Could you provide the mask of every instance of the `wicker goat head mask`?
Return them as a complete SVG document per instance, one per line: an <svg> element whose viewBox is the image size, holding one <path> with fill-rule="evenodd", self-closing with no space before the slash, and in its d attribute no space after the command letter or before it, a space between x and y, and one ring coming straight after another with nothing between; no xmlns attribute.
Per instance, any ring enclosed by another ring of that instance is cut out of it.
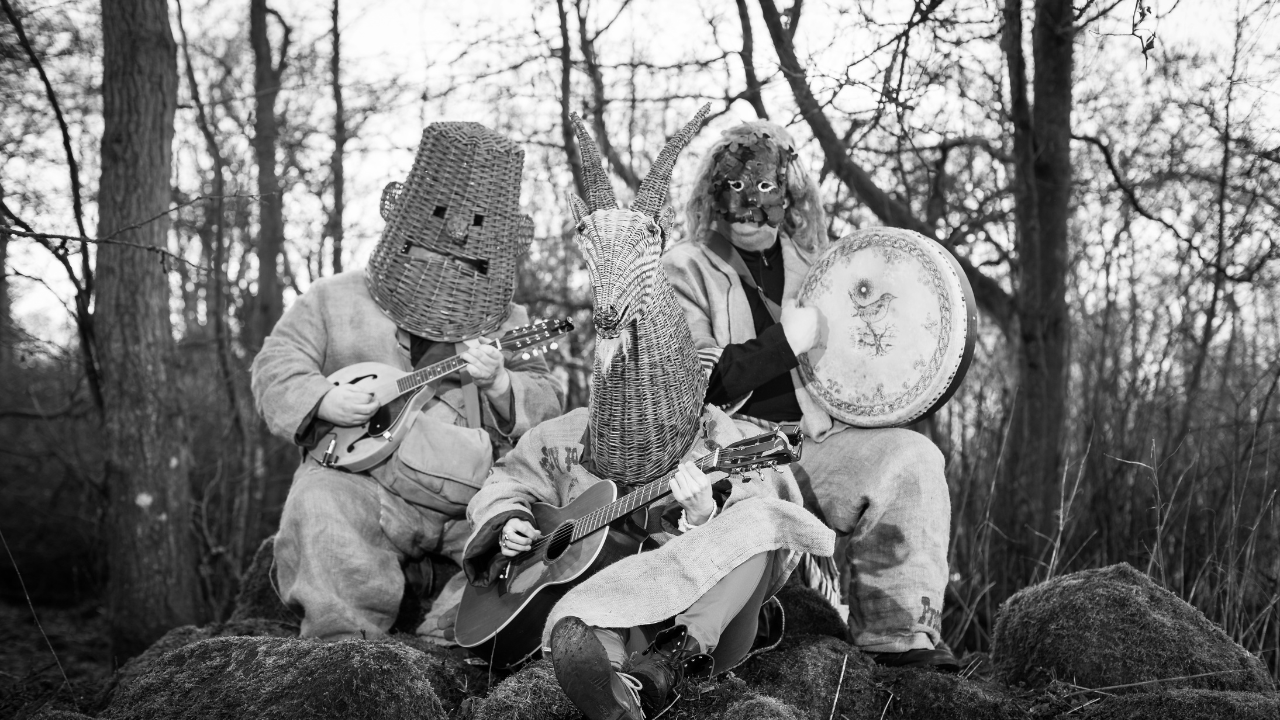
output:
<svg viewBox="0 0 1280 720"><path fill-rule="evenodd" d="M514 142L479 124L468 122L439 122L425 128L410 175L404 184L392 183L384 190L381 210L387 225L366 269L366 283L375 301L402 329L432 340L453 342L495 331L505 320L514 290L517 257L532 237L532 221L518 212L523 152Z"/></svg>
<svg viewBox="0 0 1280 720"><path fill-rule="evenodd" d="M671 214L663 211L676 158L699 129L709 110L709 104L667 142L640 187L630 209L620 209L601 163L597 147L576 114L572 115L581 151L587 196L585 203L577 197L570 198L577 234L593 283L596 348L589 412L589 440L596 473L625 484L653 480L674 468L697 435L706 386L687 321L659 264Z"/></svg>

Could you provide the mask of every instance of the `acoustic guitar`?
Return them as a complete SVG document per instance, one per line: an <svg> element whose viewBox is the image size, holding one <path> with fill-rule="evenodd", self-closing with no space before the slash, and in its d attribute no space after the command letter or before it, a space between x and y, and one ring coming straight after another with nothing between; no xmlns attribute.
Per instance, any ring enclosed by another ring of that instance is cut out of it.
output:
<svg viewBox="0 0 1280 720"><path fill-rule="evenodd" d="M468 584L464 589L455 623L455 640L493 667L506 669L519 664L539 650L543 626L555 603L570 589L604 567L641 550L644 539L620 529L626 518L670 493L670 474L619 498L618 485L607 480L595 484L563 508L544 503L532 504L533 524L545 532L527 552L511 557L501 577L486 588ZM734 476L753 469L799 461L803 437L797 425L785 427L734 443L700 458L695 464L705 472L722 471ZM727 478L712 484L717 491L728 492L732 486Z"/></svg>
<svg viewBox="0 0 1280 720"><path fill-rule="evenodd" d="M373 467L395 452L418 413L434 395L439 380L465 367L467 363L457 355L415 371L405 371L377 362L356 363L333 373L327 379L336 385L350 384L372 393L380 407L364 425L334 428L307 452L321 465L357 472ZM525 360L544 350L540 346L573 330L574 324L567 319L544 320L510 330L496 340L480 339L480 343L495 345L501 350L516 353Z"/></svg>

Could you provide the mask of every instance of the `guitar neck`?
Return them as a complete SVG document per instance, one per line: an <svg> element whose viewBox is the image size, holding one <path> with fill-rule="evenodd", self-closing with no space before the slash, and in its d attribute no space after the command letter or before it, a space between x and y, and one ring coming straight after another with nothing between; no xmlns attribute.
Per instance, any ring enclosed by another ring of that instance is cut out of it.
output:
<svg viewBox="0 0 1280 720"><path fill-rule="evenodd" d="M670 480L672 473L656 480L650 482L619 499L580 518L575 524L571 541L576 542L619 519L670 494ZM695 461L699 469L705 472L716 469L720 453L716 451Z"/></svg>

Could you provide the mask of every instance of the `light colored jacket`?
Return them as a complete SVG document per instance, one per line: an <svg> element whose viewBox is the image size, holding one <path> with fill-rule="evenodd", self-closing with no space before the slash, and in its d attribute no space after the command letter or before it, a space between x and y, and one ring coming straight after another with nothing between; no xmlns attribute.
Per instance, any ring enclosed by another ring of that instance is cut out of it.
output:
<svg viewBox="0 0 1280 720"><path fill-rule="evenodd" d="M375 304L366 287L363 270L352 270L316 281L282 316L253 362L252 388L260 412L273 433L296 443L311 421L320 400L333 385L325 377L344 367L361 362L379 362L407 372L412 369L409 348L397 338L398 326ZM560 385L539 355L527 360L508 360L513 398L513 415L508 423L500 422L487 401L481 401L483 425L510 443L537 424L563 412L563 397ZM462 389L455 383L432 400L423 411L426 416L451 424L462 424L465 417ZM507 321L498 332L529 322L525 309L513 304Z"/></svg>
<svg viewBox="0 0 1280 720"><path fill-rule="evenodd" d="M617 561L568 593L553 610L544 631L544 642L557 619L571 614L596 627L628 627L661 621L681 613L739 564L762 552L782 550L788 558L777 565L769 587L770 595L782 586L798 561L801 551L828 557L834 552L835 534L803 507L803 497L789 468L761 470L736 479L722 510L705 524L682 534L673 528L650 535L662 547ZM589 412L583 408L542 424L524 436L515 449L497 464L467 509L473 531L464 553L464 568L471 579L488 578L502 525L513 516L530 517L529 508L537 501L563 507L600 480L580 465ZM729 416L708 405L701 420L702 431L684 458L689 461L708 454L712 445L722 446L747 437ZM669 496L653 504L650 515L663 514L675 503Z"/></svg>
<svg viewBox="0 0 1280 720"><path fill-rule="evenodd" d="M731 266L700 242L682 242L671 247L662 257L662 265L686 315L705 370L710 375L726 345L748 342L756 337L754 318L741 280ZM798 371L793 369L791 375L796 397L803 415L801 424L807 436L819 441L848 426L832 417L814 401L805 388ZM784 272L783 302L797 297L810 266L788 237L781 234ZM732 412L743 406L749 398L749 394L737 400L725 410Z"/></svg>

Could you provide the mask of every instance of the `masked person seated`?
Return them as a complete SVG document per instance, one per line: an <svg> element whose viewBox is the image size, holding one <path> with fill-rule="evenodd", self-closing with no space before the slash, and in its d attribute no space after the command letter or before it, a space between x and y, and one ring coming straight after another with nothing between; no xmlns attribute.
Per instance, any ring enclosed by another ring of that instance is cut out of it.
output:
<svg viewBox="0 0 1280 720"><path fill-rule="evenodd" d="M659 500L610 530L629 536L645 551L630 554L573 588L543 617L514 618L542 638L561 686L578 709L590 720L652 717L666 707L691 674L726 671L743 660L756 642L762 606L785 581L802 552L831 554L835 535L803 507L798 487L788 470L767 469L732 482L730 495L716 498L710 477L690 461L746 436L726 414L703 403L706 383L683 312L658 265L669 217L661 213L674 160L705 117L707 107L664 147L629 210L619 210L593 141L575 116L588 192L587 205L572 197L578 236L593 281L596 342L592 391L588 406L534 428L497 465L467 512L475 529L465 550L464 571L479 586L506 581L508 569L556 529L534 526L533 503L565 505L608 478L625 494L668 477L673 499Z"/></svg>
<svg viewBox="0 0 1280 720"><path fill-rule="evenodd" d="M940 637L942 600L948 576L949 496L941 453L925 436L903 429L854 429L834 419L808 395L797 372L798 357L813 347L820 330L817 310L796 305L795 298L812 262L828 247L826 224L816 182L800 163L792 137L779 126L762 120L731 127L707 152L686 205L687 240L670 248L662 264L683 308L708 377L707 401L725 409L747 427L799 422L809 440L802 459L794 468L808 507L838 533L850 572L849 621L855 644L883 665L958 668ZM810 585L825 590L834 603L839 603L833 572L808 572Z"/></svg>
<svg viewBox="0 0 1280 720"><path fill-rule="evenodd" d="M561 387L539 356L509 360L495 347L474 340L528 322L524 309L510 303L514 290L516 257L530 236L531 224L517 212L523 152L515 143L476 123L450 122L426 127L408 180L384 190L382 210L387 225L367 267L318 280L284 313L253 362L252 385L257 405L272 431L304 448L333 442L333 428L361 426L380 410L372 392L350 384L336 385L325 377L354 363L377 362L405 372L459 355L466 368L441 379L431 400L418 412L393 455L365 472L347 472L306 455L294 476L275 541L275 568L281 600L302 612L301 636L331 640L382 635L393 625L405 591L404 565L434 552L459 563L468 531L464 509L489 471L497 449L509 446L531 427L562 412ZM419 632L436 635L440 618L432 616Z"/></svg>

